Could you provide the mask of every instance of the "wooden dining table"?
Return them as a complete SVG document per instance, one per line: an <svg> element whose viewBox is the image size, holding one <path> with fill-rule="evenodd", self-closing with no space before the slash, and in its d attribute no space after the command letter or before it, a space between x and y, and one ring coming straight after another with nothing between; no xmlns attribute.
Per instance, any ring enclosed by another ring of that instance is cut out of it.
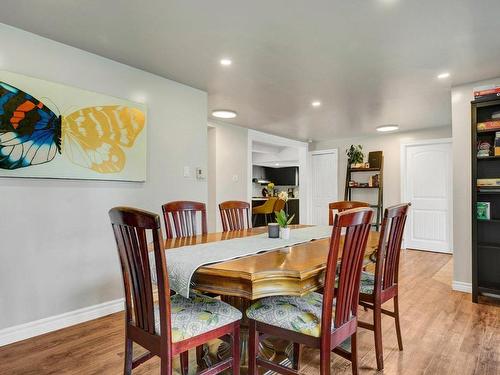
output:
<svg viewBox="0 0 500 375"><path fill-rule="evenodd" d="M220 295L221 299L243 312L241 348L242 354L242 366L246 364L247 335L245 329L247 325L245 314L246 309L255 301L264 297L282 295L301 295L321 289L323 285L329 248L330 238L324 238L284 248L202 266L197 269L192 278L193 289L202 292ZM179 247L214 242L260 234L267 232L267 226L245 230L220 233L212 233L190 237L168 239L164 242L166 250ZM365 253L367 259L378 247L379 233L372 230L369 235ZM269 358L273 358L278 352L272 343L266 342L261 346L262 354ZM228 351L227 345L220 345L219 350L219 357L224 357ZM305 225L298 225L291 228L303 228Z"/></svg>

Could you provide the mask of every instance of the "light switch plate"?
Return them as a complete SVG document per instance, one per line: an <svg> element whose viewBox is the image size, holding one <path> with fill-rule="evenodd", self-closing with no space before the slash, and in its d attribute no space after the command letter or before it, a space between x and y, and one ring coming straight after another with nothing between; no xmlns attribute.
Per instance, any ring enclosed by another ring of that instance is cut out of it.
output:
<svg viewBox="0 0 500 375"><path fill-rule="evenodd" d="M184 166L183 172L183 176L186 178L192 177L191 176L191 171L189 166Z"/></svg>
<svg viewBox="0 0 500 375"><path fill-rule="evenodd" d="M196 168L196 178L199 180L204 180L206 178L205 171L203 168L198 168L200 167Z"/></svg>

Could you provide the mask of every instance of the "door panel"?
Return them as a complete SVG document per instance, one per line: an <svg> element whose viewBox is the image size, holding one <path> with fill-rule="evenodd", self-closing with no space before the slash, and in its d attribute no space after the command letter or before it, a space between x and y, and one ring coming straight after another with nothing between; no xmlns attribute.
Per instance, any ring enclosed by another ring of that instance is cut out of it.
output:
<svg viewBox="0 0 500 375"><path fill-rule="evenodd" d="M404 198L412 203L408 218L405 245L410 248L443 252L451 252L452 176L451 143L446 140L441 143L437 143L417 145L405 145L404 185L405 189Z"/></svg>
<svg viewBox="0 0 500 375"><path fill-rule="evenodd" d="M338 200L337 153L335 149L328 152L311 153L311 212L311 223L317 225L328 225L328 203Z"/></svg>

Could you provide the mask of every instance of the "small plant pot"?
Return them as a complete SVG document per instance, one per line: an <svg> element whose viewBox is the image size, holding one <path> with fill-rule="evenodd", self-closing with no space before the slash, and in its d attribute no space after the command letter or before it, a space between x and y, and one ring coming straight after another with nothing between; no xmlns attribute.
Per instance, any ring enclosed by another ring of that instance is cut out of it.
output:
<svg viewBox="0 0 500 375"><path fill-rule="evenodd" d="M290 237L290 228L288 227L284 228L280 228L280 235L281 239L288 240Z"/></svg>
<svg viewBox="0 0 500 375"><path fill-rule="evenodd" d="M271 238L279 238L280 236L280 229L278 224L276 223L271 223L269 224L268 225L268 237Z"/></svg>

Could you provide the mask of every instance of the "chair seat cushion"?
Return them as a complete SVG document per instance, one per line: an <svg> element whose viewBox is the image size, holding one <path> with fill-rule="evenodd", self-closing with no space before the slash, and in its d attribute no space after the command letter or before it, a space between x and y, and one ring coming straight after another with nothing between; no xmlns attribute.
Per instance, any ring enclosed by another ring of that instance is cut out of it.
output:
<svg viewBox="0 0 500 375"><path fill-rule="evenodd" d="M202 295L195 294L189 299L177 294L171 297L171 314L172 342L179 342L205 333L242 319L242 313L237 309L222 301ZM157 304L154 311L155 317L155 328L156 334L160 335L159 307Z"/></svg>
<svg viewBox="0 0 500 375"><path fill-rule="evenodd" d="M258 301L248 308L246 313L249 318L259 322L279 327L285 329L316 337L320 337L321 325L322 307L323 295L313 292L302 296L283 296L267 297Z"/></svg>
<svg viewBox="0 0 500 375"><path fill-rule="evenodd" d="M374 274L367 272L363 271L361 274L360 287L360 293L367 294L373 294L374 289L374 285L375 279Z"/></svg>

